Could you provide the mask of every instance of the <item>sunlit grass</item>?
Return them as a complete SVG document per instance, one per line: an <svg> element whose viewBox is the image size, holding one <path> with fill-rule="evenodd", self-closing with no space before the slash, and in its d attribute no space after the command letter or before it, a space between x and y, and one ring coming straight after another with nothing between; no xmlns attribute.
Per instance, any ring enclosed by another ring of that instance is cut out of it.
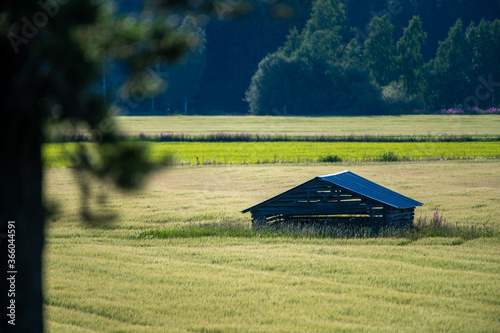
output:
<svg viewBox="0 0 500 333"><path fill-rule="evenodd" d="M143 189L128 196L115 192L106 184L90 183L93 196L106 194L108 204L103 208L93 201L92 208L101 213L120 212L120 221L96 227L82 223L79 214L79 194L77 183L70 169L50 169L45 171L46 197L60 203L61 213L50 219L46 232L44 309L49 332L163 332L167 331L274 332L388 331L392 332L425 331L495 332L500 330L500 262L499 257L500 237L482 234L477 237L437 234L414 238L393 235L389 237L316 237L312 234L283 235L276 232L255 237L221 232L238 230L251 233L249 216L239 211L314 177L349 169L353 172L423 203L417 210L416 217L429 220L437 209L445 216L448 224L467 230L481 230L485 224L496 230L500 224L500 161L440 161L411 163L332 164L207 166L177 167L157 172ZM156 231L164 232L167 237L144 237ZM203 235L188 234L205 229Z"/></svg>
<svg viewBox="0 0 500 333"><path fill-rule="evenodd" d="M150 135L166 132L194 134L206 134L218 132L239 133L281 134L294 135L385 135L440 135L444 134L459 135L467 134L472 135L498 135L498 128L500 128L500 117L495 115L405 115L399 116L333 117L290 117L268 116L193 116L117 117L118 124L124 133L137 135L141 132Z"/></svg>
<svg viewBox="0 0 500 333"><path fill-rule="evenodd" d="M116 195L105 185L93 186L93 194L108 194L108 209L124 212L120 227L140 228L140 225L155 225L165 223L216 222L226 218L235 221L249 221L248 215L240 214L240 211L318 175L330 174L348 169L362 176L426 204L416 210L416 217L431 216L437 209L444 214L450 223L471 224L500 223L498 212L500 208L500 180L498 176L500 165L499 161L483 162L450 161L446 162L402 163L358 165L300 165L205 166L186 168L175 168L159 173L151 179L147 187L131 196ZM70 169L54 169L47 171L47 184L48 196L61 204L64 215L59 220L78 222L80 218L78 214L79 202L78 187Z"/></svg>
<svg viewBox="0 0 500 333"><path fill-rule="evenodd" d="M172 223L184 223L218 222L224 220L239 222L250 222L249 214L241 214L240 211L317 176L348 170L425 204L416 210L416 217L431 217L436 210L444 214L450 224L482 225L486 223L500 224L500 177L500 161L440 161L436 162L404 163L343 164L281 165L212 166L177 167L156 173L149 181L146 187L130 196L121 195L112 191L112 187L105 184L93 184L91 188L94 196L101 195L107 196L108 202L105 212L116 211L122 213L120 229L130 228L139 229L144 226L155 227ZM46 171L46 187L49 199L59 202L64 215L56 217L59 222L79 222L79 190L71 169L52 169Z"/></svg>
<svg viewBox="0 0 500 333"><path fill-rule="evenodd" d="M155 162L161 162L165 160L165 156L173 155L173 161L176 165L235 164L262 164L271 163L275 164L292 163L316 163L324 160L324 156L337 156L337 160L357 162L382 161L416 161L438 159L457 159L500 158L500 142L494 142L353 142L208 142L185 142L151 143L151 160ZM70 163L67 152L75 151L76 143L66 143L64 144L45 144L43 154L46 168L55 168L68 167Z"/></svg>
<svg viewBox="0 0 500 333"><path fill-rule="evenodd" d="M406 244L392 241L328 240L307 242L280 238L261 240L255 239L208 237L170 240L164 239L125 240L104 237L75 239L49 239L46 252L46 285L45 306L49 331L86 330L103 332L120 331L158 332L169 331L325 331L357 330L364 331L412 331L417 327L425 331L497 331L500 327L498 322L499 276L497 254L499 243L487 243L481 239L460 245L447 244L438 240L431 244Z"/></svg>

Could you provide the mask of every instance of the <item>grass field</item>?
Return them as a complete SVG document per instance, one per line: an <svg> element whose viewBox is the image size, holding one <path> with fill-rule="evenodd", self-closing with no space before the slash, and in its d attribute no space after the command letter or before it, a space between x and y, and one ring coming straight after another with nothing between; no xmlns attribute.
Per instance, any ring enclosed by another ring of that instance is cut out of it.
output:
<svg viewBox="0 0 500 333"><path fill-rule="evenodd" d="M169 143L153 144L152 149L153 156L157 156L156 160L168 153L173 154L174 161L194 163L219 162L239 164L250 163L285 163L310 161L316 163L321 156L336 155L344 161L370 161L382 159L385 153L392 152L399 158L413 160L429 159L492 158L500 158L500 142L453 142L431 143L384 143L372 142L368 143L358 142L351 143L345 142L326 143L322 142L273 142L251 143Z"/></svg>
<svg viewBox="0 0 500 333"><path fill-rule="evenodd" d="M130 240L114 238L112 231L105 231L107 235L49 239L46 253L47 261L45 307L49 332L338 332L445 332L496 332L500 329L498 240L475 240L459 246L451 246L439 239L402 246L390 241L332 241L312 242L283 239L252 240L229 238L176 239L164 240Z"/></svg>
<svg viewBox="0 0 500 333"><path fill-rule="evenodd" d="M488 142L389 142L263 142L186 142L150 143L152 161L160 161L167 155L172 155L175 164L241 164L317 162L322 157L330 155L339 157L344 161L358 161L362 162L384 160L384 154L391 153L399 160L454 159L500 158L500 141ZM59 168L69 166L67 152L74 151L76 143L65 143L63 144L45 144L44 149L44 155L46 168Z"/></svg>
<svg viewBox="0 0 500 333"><path fill-rule="evenodd" d="M163 132L194 134L203 134L219 132L238 133L285 134L293 136L304 135L410 135L434 135L447 134L460 135L464 134L475 135L498 135L500 127L500 117L496 115L408 115L404 116L343 117L287 117L265 116L195 116L145 117L118 117L118 124L122 131L131 135L146 134L157 134Z"/></svg>
<svg viewBox="0 0 500 333"><path fill-rule="evenodd" d="M124 210L118 230L153 228L170 224L230 221L249 223L250 219L249 214L241 215L240 211L318 175L330 174L348 169L353 172L426 204L417 208L416 216L430 216L438 209L452 223L481 225L488 222L500 226L500 161L437 161L439 162L354 164L336 165L256 165L234 166L193 166L189 168L177 167L163 171L152 178L146 188L129 196L119 196L110 191L108 185L95 186L94 195L110 193L109 203L110 209ZM47 171L47 181L48 197L60 202L64 214L59 220L75 223L79 222L78 207L79 197L76 179L70 169L53 169Z"/></svg>
<svg viewBox="0 0 500 333"><path fill-rule="evenodd" d="M45 271L45 314L48 332L496 332L500 331L500 177L499 142L493 142L353 143L276 142L222 143L156 143L152 145L152 159L158 160L166 153L173 154L177 162L189 162L189 167L176 166L155 172L142 190L125 195L114 191L109 184L89 182L93 198L90 206L103 217L119 213L119 221L102 225L88 225L81 221L78 183L66 159L74 143L44 145L46 199L59 204L61 213L51 218L46 230ZM416 218L430 217L438 210L450 225L481 230L485 225L495 231L494 235L471 239L460 236L412 238L404 236L341 238L291 237L284 234L255 234L251 237L208 236L201 237L167 231L196 230L198 225L230 225L250 227L250 216L239 211L319 175L330 174L346 169L423 203L416 211ZM266 117L121 117L119 121L130 134L170 132L197 134L219 132L285 133L292 135L414 135L466 134L498 135L499 116L403 116L399 117L318 118ZM388 152L412 161L400 162L369 162ZM340 163L312 163L324 155L336 155L347 161Z"/></svg>
<svg viewBox="0 0 500 333"><path fill-rule="evenodd" d="M94 195L107 193L109 204L102 212L118 211L121 215L120 223L98 228L82 225L78 216L79 200L77 184L70 169L46 170L47 197L60 202L63 213L54 219L47 229L45 309L49 331L56 332L187 332L359 331L366 332L434 331L493 332L500 330L500 266L498 238L483 238L470 241L445 238L428 238L415 241L397 238L339 239L292 239L284 237L245 238L221 237L150 239L136 238L140 231L167 229L195 223L228 222L249 223L249 217L239 211L317 175L341 171L344 166L317 165L300 165L193 166L189 168L178 167L156 173L144 189L129 196L116 193L105 185L91 184ZM346 165L351 171L425 203L417 212L417 216L431 215L437 208L451 223L470 225L500 225L500 161L440 161L436 162Z"/></svg>

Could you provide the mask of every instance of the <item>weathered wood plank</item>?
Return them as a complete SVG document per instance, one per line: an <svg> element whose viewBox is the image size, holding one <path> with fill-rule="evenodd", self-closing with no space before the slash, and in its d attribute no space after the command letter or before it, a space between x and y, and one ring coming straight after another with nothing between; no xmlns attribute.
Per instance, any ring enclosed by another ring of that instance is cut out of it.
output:
<svg viewBox="0 0 500 333"><path fill-rule="evenodd" d="M305 207L301 208L290 207L290 208L286 210L280 209L272 209L270 208L259 211L264 215L279 215L283 214L290 215L305 215L309 214L314 215L324 215L347 214L371 214L366 208L362 207L357 208L353 208L348 211L344 209L313 209Z"/></svg>
<svg viewBox="0 0 500 333"><path fill-rule="evenodd" d="M348 210L357 208L361 207L364 209L368 210L383 211L383 209L377 209L374 207L358 201L351 202L349 201L345 202L329 203L319 202L321 201L313 202L303 202L299 201L297 202L289 202L285 203L281 202L271 203L260 209L260 210L268 208L278 209L281 208L285 211L290 208L297 208L320 209L327 209L344 210L348 211Z"/></svg>
<svg viewBox="0 0 500 333"><path fill-rule="evenodd" d="M400 213L396 214L393 214L387 215L387 218L397 219L398 218L412 218L413 216L413 214L405 213Z"/></svg>
<svg viewBox="0 0 500 333"><path fill-rule="evenodd" d="M320 197L329 196L336 196L334 197L341 196L353 196L350 194L346 194L332 193L326 192L310 191L306 192L304 191L303 191L291 194L278 199L291 198L299 198L309 196L316 196Z"/></svg>
<svg viewBox="0 0 500 333"><path fill-rule="evenodd" d="M352 195L340 196L322 195L318 195L314 194L316 195L290 196L285 197L272 201L273 202L290 202L310 200L326 200L334 202L335 201L346 201L371 202L360 197L350 196Z"/></svg>

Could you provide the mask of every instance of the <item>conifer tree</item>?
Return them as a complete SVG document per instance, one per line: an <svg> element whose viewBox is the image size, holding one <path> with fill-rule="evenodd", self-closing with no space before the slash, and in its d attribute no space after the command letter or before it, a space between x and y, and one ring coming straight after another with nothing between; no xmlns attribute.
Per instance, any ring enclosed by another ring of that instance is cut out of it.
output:
<svg viewBox="0 0 500 333"><path fill-rule="evenodd" d="M310 18L307 22L301 34L302 38L302 43L300 51L298 52L299 56L310 58L321 59L334 63L342 56L343 44L348 42L353 36L352 29L348 26L343 4L337 0L316 0L313 5Z"/></svg>
<svg viewBox="0 0 500 333"><path fill-rule="evenodd" d="M422 22L418 16L414 16L410 21L407 28L404 29L402 36L397 43L396 48L397 55L396 58L397 74L400 75L401 80L408 94L412 95L420 92L423 77L422 76L422 72L424 64L422 53L422 49L424 45L427 34L422 30Z"/></svg>
<svg viewBox="0 0 500 333"><path fill-rule="evenodd" d="M336 114L358 114L369 110L373 113L381 112L380 90L371 83L369 73L358 65L361 53L355 39L350 38L352 30L348 27L343 5L337 0L317 0L313 5L311 16L300 35L296 29L292 29L284 46L275 53L268 55L262 60L245 96L252 114L272 114L272 110L286 108L289 114L329 115Z"/></svg>
<svg viewBox="0 0 500 333"><path fill-rule="evenodd" d="M394 54L393 37L394 27L390 22L385 15L381 17L373 16L369 25L370 34L365 42L364 57L365 63L372 76L377 83L382 86L388 85L392 81L394 80L395 69L394 62Z"/></svg>
<svg viewBox="0 0 500 333"><path fill-rule="evenodd" d="M312 34L317 31L322 30L329 30L327 31L339 30L340 35L348 40L350 36L352 36L351 30L348 26L345 12L343 4L337 0L316 0L313 5L310 18L307 22L304 30L305 34Z"/></svg>
<svg viewBox="0 0 500 333"><path fill-rule="evenodd" d="M1 26L0 39L4 60L3 89L0 98L0 170L4 178L0 184L0 234L7 235L8 221L15 221L16 228L15 251L15 267L9 268L19 272L16 278L15 312L15 326L8 323L6 316L0 323L0 332L44 332L43 304L47 302L44 296L42 265L47 208L43 199L43 173L42 145L46 140L44 126L51 122L87 129L92 135L93 144L79 145L72 165L79 173L82 199L81 212L82 219L103 222L89 209L91 196L89 181L94 180L116 185L119 189L133 189L140 185L152 168L143 145L121 141L109 108L102 96L102 89L95 89L102 75L103 60L116 57L127 68L130 80L127 86L131 90L144 88L142 84L147 77L149 65L157 59L173 61L185 52L191 43L186 35L176 34L167 22L173 9L206 12L213 2L203 2L208 6L202 8L199 2L178 1L172 2L148 2L150 6L144 15L115 17L109 1L49 1L26 0L22 1L4 1L0 7ZM5 292L0 297L2 308L6 309L11 300ZM2 253L6 253L7 246L4 237L0 242ZM7 291L7 279L1 279L0 289ZM1 267L4 274L8 271L6 259ZM230 6L226 15L235 14Z"/></svg>
<svg viewBox="0 0 500 333"><path fill-rule="evenodd" d="M468 28L466 32L467 43L471 51L472 55L471 68L468 74L469 82L468 90L475 93L464 101L465 107L474 107L476 106L484 108L496 106L500 103L500 67L500 63L498 60L500 49L500 20L496 20L492 22L483 19L476 27L473 22Z"/></svg>
<svg viewBox="0 0 500 333"><path fill-rule="evenodd" d="M294 26L290 31L287 37L286 41L283 46L278 49L278 53L280 53L286 56L287 57L292 57L296 55L296 51L301 47L302 43L302 37L297 28Z"/></svg>
<svg viewBox="0 0 500 333"><path fill-rule="evenodd" d="M429 73L427 77L427 91L426 95L429 100L428 105L433 109L457 106L462 106L463 101L470 93L467 88L469 86L468 79L468 75L471 65L472 56L466 40L461 20L459 18L450 30L446 39L439 44L436 56L428 66Z"/></svg>

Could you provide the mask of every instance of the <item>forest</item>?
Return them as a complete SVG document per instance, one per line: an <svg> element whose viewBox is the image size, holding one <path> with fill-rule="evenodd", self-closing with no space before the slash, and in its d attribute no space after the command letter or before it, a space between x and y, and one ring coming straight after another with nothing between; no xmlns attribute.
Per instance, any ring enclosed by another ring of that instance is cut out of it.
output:
<svg viewBox="0 0 500 333"><path fill-rule="evenodd" d="M495 57L500 51L500 0L450 0L434 1L412 0L287 0L283 1L252 1L252 10L232 20L225 20L223 16L199 17L185 16L176 18L179 31L189 32L193 39L192 50L181 63L171 64L158 63L150 69L152 81L163 82L150 96L146 93L131 95L120 93L126 74L118 62L111 59L103 69L103 94L116 105L119 114L132 115L202 114L311 115L407 114L453 108L467 112L494 110L500 103L494 92L500 85L500 66ZM117 15L138 11L137 2L123 1L116 8Z"/></svg>

